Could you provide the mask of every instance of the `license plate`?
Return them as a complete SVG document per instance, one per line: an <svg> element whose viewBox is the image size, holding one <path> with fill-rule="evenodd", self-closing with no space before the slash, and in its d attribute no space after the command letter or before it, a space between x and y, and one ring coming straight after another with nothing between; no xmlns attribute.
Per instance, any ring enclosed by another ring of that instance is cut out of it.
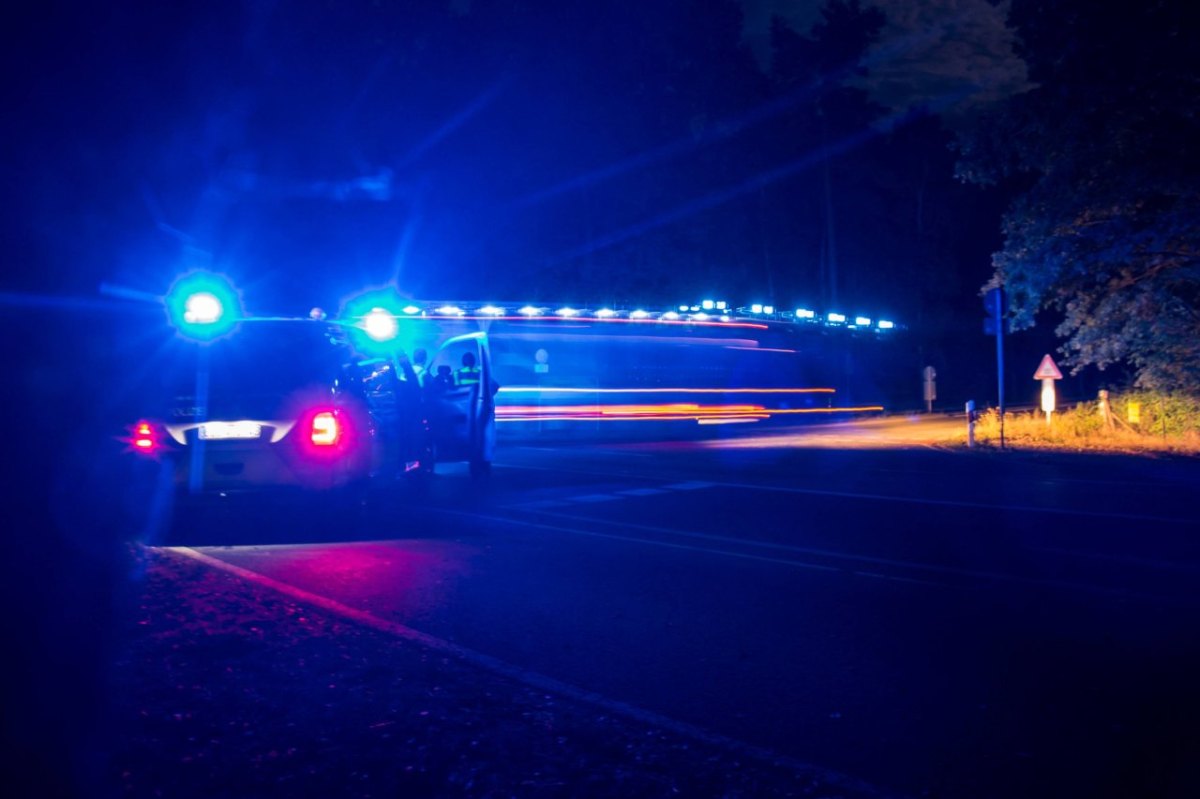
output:
<svg viewBox="0 0 1200 799"><path fill-rule="evenodd" d="M209 422L199 425L199 438L205 440L236 439L256 439L261 436L262 428L260 424L253 422L237 421L239 422Z"/></svg>

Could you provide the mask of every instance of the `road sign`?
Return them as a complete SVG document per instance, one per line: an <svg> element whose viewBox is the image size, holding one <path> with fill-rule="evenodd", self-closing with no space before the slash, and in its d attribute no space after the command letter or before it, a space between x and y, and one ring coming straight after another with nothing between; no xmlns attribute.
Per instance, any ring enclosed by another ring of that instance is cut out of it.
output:
<svg viewBox="0 0 1200 799"><path fill-rule="evenodd" d="M997 334L997 330L1002 330L1005 335L1012 332L1010 321L1006 319L1002 320L1002 324L998 324L994 317L985 317L983 321L983 331L985 335L994 336Z"/></svg>
<svg viewBox="0 0 1200 799"><path fill-rule="evenodd" d="M1003 290L999 288L992 288L983 294L983 306L990 316L1004 316L1007 311L1007 302Z"/></svg>
<svg viewBox="0 0 1200 799"><path fill-rule="evenodd" d="M1063 379L1063 375L1050 355L1046 354L1042 360L1033 377L1036 380L1043 380L1047 379L1056 380Z"/></svg>

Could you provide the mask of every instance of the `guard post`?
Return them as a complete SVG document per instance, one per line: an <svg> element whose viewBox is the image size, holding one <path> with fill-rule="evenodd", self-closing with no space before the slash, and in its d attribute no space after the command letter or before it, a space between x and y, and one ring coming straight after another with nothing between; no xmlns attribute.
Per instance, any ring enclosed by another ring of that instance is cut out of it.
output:
<svg viewBox="0 0 1200 799"><path fill-rule="evenodd" d="M1051 424L1051 417L1056 408L1056 392L1054 382L1062 378L1062 374L1049 354L1045 354L1034 375L1034 379L1042 381L1041 408L1045 413L1047 426Z"/></svg>
<svg viewBox="0 0 1200 799"><path fill-rule="evenodd" d="M975 405L974 400L968 400L965 405L965 411L967 423L967 444L970 449L975 446L975 424L976 420Z"/></svg>

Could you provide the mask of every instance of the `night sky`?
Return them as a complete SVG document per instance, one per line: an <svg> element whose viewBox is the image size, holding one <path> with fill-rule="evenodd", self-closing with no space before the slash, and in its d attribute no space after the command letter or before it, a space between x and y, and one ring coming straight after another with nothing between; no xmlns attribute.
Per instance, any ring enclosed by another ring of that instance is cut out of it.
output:
<svg viewBox="0 0 1200 799"><path fill-rule="evenodd" d="M183 267L225 270L281 308L331 301L362 285L393 280L412 296L661 303L714 294L745 302L832 305L917 321L939 313L947 298L978 290L998 235L996 200L954 181L944 125L1014 84L1021 62L990 52L1004 43L1003 19L983 1L954 5L961 20L920 31L921 15L845 10L821 31L815 5L522 3L180 4L39 10L14 58L19 62L16 174L24 260L39 266L13 278L30 287L88 294L102 281L155 291ZM984 69L992 86L968 86L962 75ZM966 32L979 40L956 50L947 41ZM770 12L787 14L772 42Z"/></svg>
<svg viewBox="0 0 1200 799"><path fill-rule="evenodd" d="M909 327L915 359L956 377L955 393L983 397L994 382L979 293L1003 244L1003 214L1031 179L993 164L1001 179L967 184L954 174L963 142L992 128L988 115L1027 96L1052 96L1072 89L1055 65L1104 68L1107 81L1121 79L1105 42L1136 21L1109 13L1090 23L1066 0L1047 10L1030 3L949 2L731 0L727 2L401 2L279 3L264 1L162 4L28 4L8 25L9 102L5 291L95 299L102 285L158 294L184 269L224 271L246 290L252 310L296 314L384 283L417 298L665 305L711 296L896 319ZM1053 315L1013 342L1033 362L1055 346ZM1171 4L1152 4L1179 31ZM1144 44L1163 39L1147 24Z"/></svg>

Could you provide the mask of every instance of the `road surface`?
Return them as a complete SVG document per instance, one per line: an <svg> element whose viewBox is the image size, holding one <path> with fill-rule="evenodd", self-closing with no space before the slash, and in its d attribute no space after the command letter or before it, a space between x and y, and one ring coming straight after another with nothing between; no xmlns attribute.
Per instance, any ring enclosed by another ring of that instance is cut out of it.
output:
<svg viewBox="0 0 1200 799"><path fill-rule="evenodd" d="M364 528L223 526L193 551L351 612L360 613L535 680L549 678L608 703L867 781L889 794L958 797L1170 795L1197 785L1199 760L1200 574L1200 464L1190 461L965 452L931 448L912 421L903 419L671 442L510 444L501 448L491 480L481 483L449 467L424 492L408 491L376 507Z"/></svg>

